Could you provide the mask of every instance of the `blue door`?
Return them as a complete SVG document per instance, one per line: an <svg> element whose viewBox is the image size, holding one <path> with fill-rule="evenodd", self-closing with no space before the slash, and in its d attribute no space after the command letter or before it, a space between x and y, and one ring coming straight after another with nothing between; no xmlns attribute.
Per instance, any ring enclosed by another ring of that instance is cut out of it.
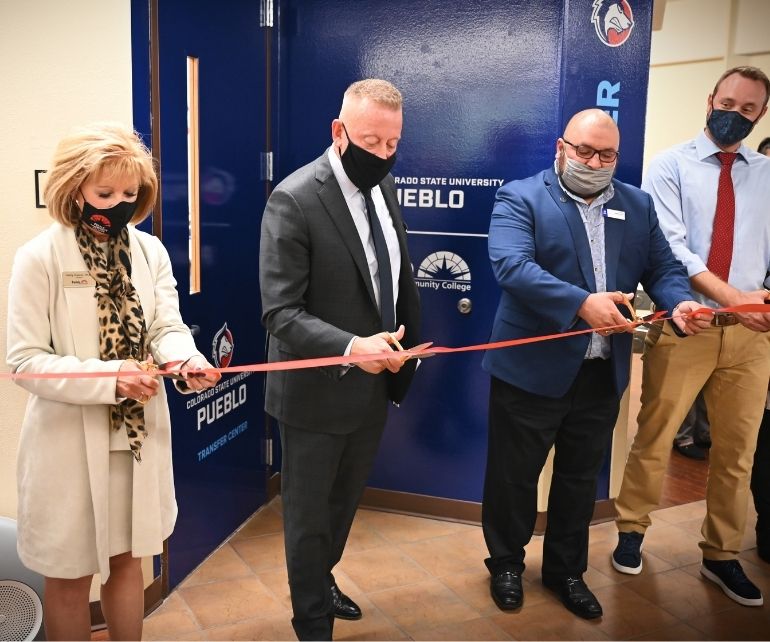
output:
<svg viewBox="0 0 770 642"><path fill-rule="evenodd" d="M137 0L133 1L134 97L137 128L149 134L149 104L155 105L155 116L151 124L160 138L160 144L162 201L161 233L177 280L183 319L195 329L198 348L214 365L239 365L264 361L264 334L260 322L260 298L258 282L258 254L260 219L265 204L266 184L260 177L260 160L266 140L266 81L264 32L260 27L260 5L250 0L230 0L222 5L204 0ZM224 376L217 389L192 397L169 392L173 431L173 454L179 517L169 544L169 584L172 589L265 501L266 468L264 453L263 377L258 374ZM199 120L200 292L191 295L188 178L188 57L197 59ZM157 10L156 46L159 90L149 98L151 56L147 53L151 9Z"/></svg>
<svg viewBox="0 0 770 642"><path fill-rule="evenodd" d="M319 155L330 143L330 122L337 114L346 85L362 77L383 77L395 83L405 95L403 140L394 172L409 233L410 251L424 306L423 337L445 347L481 343L487 340L499 294L487 260L486 235L495 192L502 183L534 174L553 162L555 140L572 112L595 105L614 115L622 132L620 179L638 184L641 174L652 0L486 0L481 4L450 0L332 0L278 0L275 4L276 28L260 28L260 9L271 12L271 2L232 0L218 5L205 0L148 0L157 10L159 92L153 96L162 156L163 209L161 231L172 258L185 321L198 327L198 348L234 365L264 360L264 334L260 322L257 258L260 219L269 186L259 153L275 149L275 182ZM172 397L175 465L180 518L170 542L171 586L175 585L264 501L262 376L229 379L209 397ZM479 502L485 465L488 376L480 369L481 353L464 353L425 360L403 406L392 411L370 484L376 488ZM201 293L190 295L189 252L186 60L198 58L200 115ZM134 91L137 128L150 132L148 26L147 0L134 0ZM597 497L609 496L606 470Z"/></svg>
<svg viewBox="0 0 770 642"><path fill-rule="evenodd" d="M597 106L612 113L620 125L623 142L619 178L638 184L640 179L652 0L544 0L516 2L497 0L471 3L460 0L339 0L321 3L310 0L280 0L279 92L276 111L280 119L277 142L279 179L316 156L329 144L329 123L338 113L341 96L348 84L363 77L381 77L392 81L404 94L404 130L394 171L409 235L409 246L424 310L423 338L450 347L486 342L499 296L488 262L486 236L496 190L502 183L534 174L554 162L555 142L568 118L577 110ZM481 500L486 451L488 376L480 369L481 353L464 353L425 360L401 409L392 409L370 485L382 489L471 501ZM607 470L599 484L599 498L608 497ZM623 32L614 32L612 20L622 24Z"/></svg>

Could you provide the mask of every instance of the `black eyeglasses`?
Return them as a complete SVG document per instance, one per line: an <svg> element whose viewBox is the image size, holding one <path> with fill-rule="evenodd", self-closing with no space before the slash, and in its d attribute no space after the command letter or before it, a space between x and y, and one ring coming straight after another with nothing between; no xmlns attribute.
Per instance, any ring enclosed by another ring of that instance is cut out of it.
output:
<svg viewBox="0 0 770 642"><path fill-rule="evenodd" d="M594 155L598 155L601 162L606 163L612 163L617 159L619 152L611 149L597 150L587 145L576 145L562 138L564 142L574 148L577 156L585 160L591 160Z"/></svg>

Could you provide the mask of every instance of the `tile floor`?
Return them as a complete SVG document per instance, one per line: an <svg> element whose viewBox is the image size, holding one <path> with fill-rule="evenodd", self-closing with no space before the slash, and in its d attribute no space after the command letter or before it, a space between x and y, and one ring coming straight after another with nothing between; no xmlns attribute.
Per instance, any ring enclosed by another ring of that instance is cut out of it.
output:
<svg viewBox="0 0 770 642"><path fill-rule="evenodd" d="M751 509L741 560L745 570L765 594L767 603L761 608L740 607L699 575L699 525L705 511L704 501L658 510L645 541L644 570L639 577L614 572L608 559L617 539L612 522L591 527L590 566L585 578L604 607L605 617L588 623L570 614L538 581L543 538L535 537L526 550L529 568L525 573L525 605L519 612L503 613L496 608L488 594L488 575L481 560L487 555L480 527L368 510L359 510L344 557L335 572L339 586L363 607L364 617L358 622L336 621L334 635L342 640L770 640L770 566L758 559L754 547L754 515ZM189 576L145 622L144 640L294 640L285 567L280 498L264 507Z"/></svg>

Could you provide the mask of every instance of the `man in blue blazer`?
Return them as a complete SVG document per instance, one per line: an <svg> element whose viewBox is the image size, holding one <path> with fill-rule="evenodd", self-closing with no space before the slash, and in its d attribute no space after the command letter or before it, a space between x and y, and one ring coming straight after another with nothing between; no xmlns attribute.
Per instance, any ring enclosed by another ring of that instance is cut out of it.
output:
<svg viewBox="0 0 770 642"><path fill-rule="evenodd" d="M630 300L640 282L659 308L672 311L675 328L683 334L694 334L710 322L686 314L702 306L692 301L686 270L675 258L661 231L650 196L636 188L613 179L619 148L619 131L612 118L597 108L576 113L557 142L555 166L527 179L510 182L498 191L491 221L488 246L492 266L502 291L490 341L499 341L591 328L601 330L576 336L490 351L484 356L483 367L491 376L488 458L481 519L490 556L485 562L490 572L492 598L501 609L512 610L523 604L524 546L529 542L535 525L537 481L551 447L556 446L542 563L543 584L557 593L567 608L587 620L602 616L602 607L581 579L587 567L588 528L593 511L597 480L618 414L620 398L628 384L633 327L617 306Z"/></svg>

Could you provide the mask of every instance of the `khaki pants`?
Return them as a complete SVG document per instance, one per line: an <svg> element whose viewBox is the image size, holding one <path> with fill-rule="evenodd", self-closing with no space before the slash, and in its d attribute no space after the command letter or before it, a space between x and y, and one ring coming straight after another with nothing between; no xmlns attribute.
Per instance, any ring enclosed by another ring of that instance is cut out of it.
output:
<svg viewBox="0 0 770 642"><path fill-rule="evenodd" d="M620 492L616 502L618 531L644 533L651 522L649 513L657 507L674 437L699 391L703 388L711 430L711 445L706 498L707 512L701 531L703 538L700 544L705 559L722 560L734 558L740 550L748 506L750 473L770 375L770 333L754 333L740 325L710 328L694 336L681 338L676 336L667 321L662 327L655 326L648 332L643 360L642 404L638 419L639 428L629 455Z"/></svg>

